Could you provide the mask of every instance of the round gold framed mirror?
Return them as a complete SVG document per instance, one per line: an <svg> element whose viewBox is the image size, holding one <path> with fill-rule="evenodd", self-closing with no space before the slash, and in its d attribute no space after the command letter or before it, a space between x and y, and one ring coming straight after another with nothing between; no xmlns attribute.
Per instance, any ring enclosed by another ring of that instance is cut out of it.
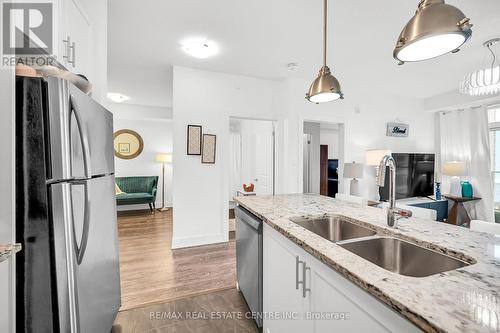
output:
<svg viewBox="0 0 500 333"><path fill-rule="evenodd" d="M114 132L114 152L116 157L123 159L131 159L135 158L140 155L143 150L144 144L142 137L136 132L132 130L128 129L124 129Z"/></svg>

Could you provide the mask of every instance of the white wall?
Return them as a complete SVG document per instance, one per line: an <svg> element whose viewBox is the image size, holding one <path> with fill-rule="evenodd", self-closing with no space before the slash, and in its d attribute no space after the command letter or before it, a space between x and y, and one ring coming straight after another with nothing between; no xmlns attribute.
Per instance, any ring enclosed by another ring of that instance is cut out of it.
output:
<svg viewBox="0 0 500 333"><path fill-rule="evenodd" d="M14 143L14 75L13 71L6 69L0 69L0 89L2 92L0 95L0 116L0 148L2 152L2 163L0 163L0 183L2 187L2 198L0 201L0 244L10 244L15 243L15 195L14 170L15 160ZM0 332L15 332L15 257L7 261L0 263Z"/></svg>
<svg viewBox="0 0 500 333"><path fill-rule="evenodd" d="M228 208L229 198L227 189L229 185L229 116L272 120L275 108L275 94L278 82L233 75L202 71L174 66L173 86L174 162L175 176L173 180L173 213L174 221L172 246L175 248L228 241ZM186 156L186 130L188 124L203 125L203 133L217 134L217 151L215 164L202 164L199 156ZM193 85L203 88L193 90Z"/></svg>
<svg viewBox="0 0 500 333"><path fill-rule="evenodd" d="M123 119L127 119L132 120L136 119L143 120L172 120L172 108L168 107L154 106L141 105L126 103L114 103L108 101L105 106L117 117Z"/></svg>
<svg viewBox="0 0 500 333"><path fill-rule="evenodd" d="M130 129L135 131L140 134L144 142L144 148L142 153L138 157L128 160L115 157L115 174L117 177L124 176L159 176L158 192L156 199L156 207L161 207L162 198L161 195L162 179L161 164L155 161L155 155L158 153L171 153L173 149L173 125L171 120L164 118L171 111L167 108L153 108L145 106L135 106L131 105L110 103L107 107L114 113L114 131L122 129ZM165 169L165 206L172 207L172 164L166 164ZM149 205L127 205L125 206L118 206L118 210L149 209ZM149 118L149 116L160 116L163 118ZM143 115L148 116L146 119L140 117Z"/></svg>

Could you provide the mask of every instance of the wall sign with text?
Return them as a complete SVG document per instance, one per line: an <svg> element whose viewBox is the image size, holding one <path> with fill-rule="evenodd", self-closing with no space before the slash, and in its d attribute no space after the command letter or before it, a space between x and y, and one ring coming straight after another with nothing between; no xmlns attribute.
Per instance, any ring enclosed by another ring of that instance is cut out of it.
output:
<svg viewBox="0 0 500 333"><path fill-rule="evenodd" d="M409 135L409 124L395 123L387 123L387 131L386 135L388 136L399 137L408 137Z"/></svg>

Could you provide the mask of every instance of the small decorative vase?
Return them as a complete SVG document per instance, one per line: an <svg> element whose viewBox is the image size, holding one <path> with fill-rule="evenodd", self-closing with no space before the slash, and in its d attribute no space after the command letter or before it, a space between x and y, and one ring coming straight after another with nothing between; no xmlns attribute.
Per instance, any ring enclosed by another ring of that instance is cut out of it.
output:
<svg viewBox="0 0 500 333"><path fill-rule="evenodd" d="M440 182L436 182L435 185L435 199L439 201L440 199L441 201L441 184Z"/></svg>
<svg viewBox="0 0 500 333"><path fill-rule="evenodd" d="M461 183L462 193L462 197L468 198L472 198L473 196L473 189L471 183L468 181L462 181Z"/></svg>

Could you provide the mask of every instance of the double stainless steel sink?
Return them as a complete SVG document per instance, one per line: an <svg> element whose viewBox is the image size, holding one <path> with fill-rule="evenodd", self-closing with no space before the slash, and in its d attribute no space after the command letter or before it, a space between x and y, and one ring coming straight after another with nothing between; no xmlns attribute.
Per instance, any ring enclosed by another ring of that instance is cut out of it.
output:
<svg viewBox="0 0 500 333"><path fill-rule="evenodd" d="M383 237L377 236L375 230L349 221L341 216L335 215L326 217L312 219L304 218L291 219L292 221L306 229L330 241L335 242L341 247L384 269L401 275L413 277L424 277L460 268L471 264L452 257L420 246L394 237Z"/></svg>

